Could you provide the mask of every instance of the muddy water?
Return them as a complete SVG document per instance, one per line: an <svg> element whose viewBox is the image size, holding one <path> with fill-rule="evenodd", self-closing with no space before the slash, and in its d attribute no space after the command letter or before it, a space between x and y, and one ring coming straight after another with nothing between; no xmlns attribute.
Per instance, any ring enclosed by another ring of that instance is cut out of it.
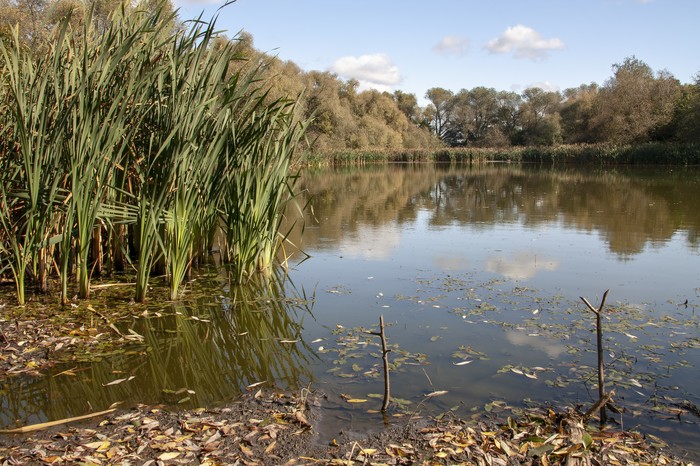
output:
<svg viewBox="0 0 700 466"><path fill-rule="evenodd" d="M700 302L700 171L692 169L545 169L507 165L474 168L444 165L394 165L304 173L300 181L310 199L303 230L292 229L286 249L290 266L286 282L248 291L230 287L222 270L209 270L202 278L209 290L179 305L165 304L121 325L144 337L144 342L95 364L59 368L51 377L17 378L4 388L0 420L5 426L65 417L104 408L117 401L191 407L222 403L259 381L291 389L309 383L328 394L320 425L323 442L344 432L380 429L384 422L399 422L407 416L451 412L466 417L488 413L507 415L531 404L590 405L596 396L594 319L580 299L581 295L597 306L605 289L610 289L604 325L608 388L615 388L623 413L612 416L625 429L638 428L699 459L700 418L678 406L700 405L700 336L697 313ZM393 406L387 419L378 413L383 389L378 340L366 330L376 331L379 314L385 317L391 350ZM72 375L57 375L70 368Z"/></svg>

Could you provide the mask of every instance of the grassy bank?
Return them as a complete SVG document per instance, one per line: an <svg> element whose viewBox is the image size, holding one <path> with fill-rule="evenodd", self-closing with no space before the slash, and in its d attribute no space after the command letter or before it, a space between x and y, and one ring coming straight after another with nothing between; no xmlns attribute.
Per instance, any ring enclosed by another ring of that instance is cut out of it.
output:
<svg viewBox="0 0 700 466"><path fill-rule="evenodd" d="M371 163L400 162L456 162L465 163L510 162L557 164L584 164L607 165L625 164L646 165L658 164L677 165L700 165L700 144L662 143L647 143L649 144L620 146L604 144L588 144L528 147L482 148L402 149L383 149L359 151L343 151L323 153L306 153L301 156L300 163L305 166L328 166Z"/></svg>

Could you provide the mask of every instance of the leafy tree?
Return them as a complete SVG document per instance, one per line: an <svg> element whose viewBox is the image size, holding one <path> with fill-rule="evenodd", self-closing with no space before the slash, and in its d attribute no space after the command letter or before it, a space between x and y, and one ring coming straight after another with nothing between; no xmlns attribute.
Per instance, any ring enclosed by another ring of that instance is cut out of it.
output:
<svg viewBox="0 0 700 466"><path fill-rule="evenodd" d="M442 139L445 135L448 129L451 116L454 92L441 88L432 88L427 91L425 96L431 103L432 107L429 114L432 119L431 125L435 134Z"/></svg>
<svg viewBox="0 0 700 466"><path fill-rule="evenodd" d="M565 144L566 143L588 143L593 142L594 138L591 127L591 122L595 114L595 103L598 92L598 86L595 82L588 85L583 84L577 88L568 89L564 91L564 101L560 112L562 129Z"/></svg>
<svg viewBox="0 0 700 466"><path fill-rule="evenodd" d="M516 92L502 91L498 93L498 125L499 123L498 132L507 139L509 144L514 142L520 129L521 121L520 123L521 116L522 96ZM501 145L507 145L505 139Z"/></svg>
<svg viewBox="0 0 700 466"><path fill-rule="evenodd" d="M663 71L655 75L652 69L644 62L633 56L627 58L621 63L613 65L614 75L607 81L598 94L596 101L595 115L592 119L597 140L618 143L641 143L651 140L654 133L670 123L673 117L675 105L680 88L680 84L670 73Z"/></svg>
<svg viewBox="0 0 700 466"><path fill-rule="evenodd" d="M700 142L700 72L694 76L694 83L683 86L680 91L676 104L675 114L671 125L674 139L683 142Z"/></svg>
<svg viewBox="0 0 700 466"><path fill-rule="evenodd" d="M400 111L404 113L410 122L416 124L420 124L421 120L421 113L418 105L416 95L398 90L393 93L393 98L397 105Z"/></svg>
<svg viewBox="0 0 700 466"><path fill-rule="evenodd" d="M562 138L560 121L560 117L558 112L561 99L560 93L554 92L548 92L536 87L526 89L523 93L524 102L521 107L521 143L527 145L553 145L561 142Z"/></svg>

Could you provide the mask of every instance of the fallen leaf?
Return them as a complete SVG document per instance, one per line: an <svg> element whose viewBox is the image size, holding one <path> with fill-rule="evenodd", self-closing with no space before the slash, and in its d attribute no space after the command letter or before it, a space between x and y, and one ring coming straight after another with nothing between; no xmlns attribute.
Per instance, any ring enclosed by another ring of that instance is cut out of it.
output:
<svg viewBox="0 0 700 466"><path fill-rule="evenodd" d="M427 397L435 397L444 395L448 393L448 391L444 390L440 390L442 391L435 391L425 395L423 396Z"/></svg>
<svg viewBox="0 0 700 466"><path fill-rule="evenodd" d="M182 453L178 452L168 452L161 454L158 458L159 460L164 461L171 460L178 457Z"/></svg>
<svg viewBox="0 0 700 466"><path fill-rule="evenodd" d="M464 360L466 361L462 361L455 363L453 363L453 365L458 366L466 365L471 363L474 361L472 360Z"/></svg>
<svg viewBox="0 0 700 466"><path fill-rule="evenodd" d="M131 376L127 378L117 379L112 381L105 384L102 385L104 386L110 386L119 384L124 382L132 380L136 377L132 375L133 376Z"/></svg>

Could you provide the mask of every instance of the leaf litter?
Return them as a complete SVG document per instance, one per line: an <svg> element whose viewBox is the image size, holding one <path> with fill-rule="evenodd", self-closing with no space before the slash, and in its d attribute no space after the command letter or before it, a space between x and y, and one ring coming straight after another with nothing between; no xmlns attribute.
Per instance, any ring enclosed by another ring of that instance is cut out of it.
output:
<svg viewBox="0 0 700 466"><path fill-rule="evenodd" d="M685 465L690 464L669 454L660 440L630 431L607 429L601 430L586 423L580 412L573 410L562 412L539 408L529 409L518 416L499 419L460 419L449 413L437 419L409 419L375 434L354 436L321 444L314 426L323 408L323 396L303 389L297 394L271 390L246 393L238 400L218 408L177 411L141 405L77 425L65 425L24 435L0 435L0 463L5 464L32 464L161 465L199 464L204 465L357 465L367 464L408 465L459 464L468 465L593 465L610 464Z"/></svg>

